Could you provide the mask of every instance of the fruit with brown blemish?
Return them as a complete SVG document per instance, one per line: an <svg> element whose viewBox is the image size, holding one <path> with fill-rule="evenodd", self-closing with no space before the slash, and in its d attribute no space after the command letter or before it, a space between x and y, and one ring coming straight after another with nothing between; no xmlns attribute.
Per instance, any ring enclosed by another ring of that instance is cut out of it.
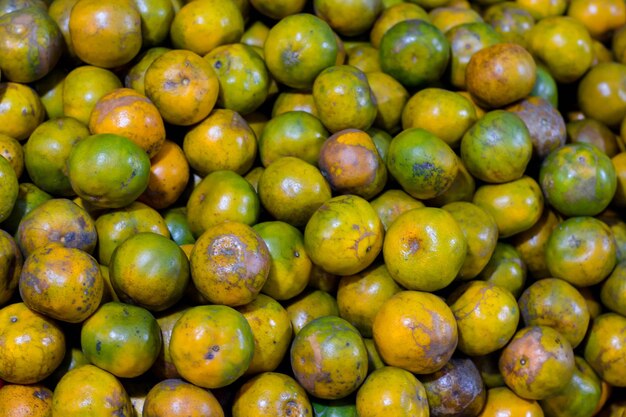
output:
<svg viewBox="0 0 626 417"><path fill-rule="evenodd" d="M294 334L298 334L301 329L310 322L318 318L326 316L340 316L337 300L328 291L319 289L307 290L287 302L285 307L291 321ZM337 281L337 277L332 276L333 281Z"/></svg>
<svg viewBox="0 0 626 417"><path fill-rule="evenodd" d="M486 401L486 389L477 368L469 358L452 358L443 368L432 374L421 377L426 393L430 410L430 415L434 417L447 417L451 416L464 417L476 416L483 407Z"/></svg>
<svg viewBox="0 0 626 417"><path fill-rule="evenodd" d="M41 384L31 385L10 384L0 387L0 415L15 417L50 417L52 414L52 402L53 392L48 388Z"/></svg>
<svg viewBox="0 0 626 417"><path fill-rule="evenodd" d="M482 356L496 351L506 345L516 332L520 316L519 308L514 297L508 290L493 284L482 281L476 280L456 288L448 298L447 302L456 320L459 336L458 350L470 356Z"/></svg>
<svg viewBox="0 0 626 417"><path fill-rule="evenodd" d="M61 378L54 391L52 411L54 415L63 415L80 414L94 416L104 416L119 415L128 416L132 415L133 407L129 396L121 382L114 376L108 372L93 365L89 364L70 371Z"/></svg>
<svg viewBox="0 0 626 417"><path fill-rule="evenodd" d="M457 347L458 339L457 325L453 313L443 300L434 294L417 291L401 291L390 298L382 305L375 317L372 330L375 344L380 355L385 363L392 366L396 366L417 374L430 374L442 368L449 360Z"/></svg>
<svg viewBox="0 0 626 417"><path fill-rule="evenodd" d="M426 130L419 128L411 128L403 131L393 138L389 146L386 163L390 173L408 194L418 199L427 199L434 198L442 194L452 185L459 170L457 157L452 149L441 139Z"/></svg>
<svg viewBox="0 0 626 417"><path fill-rule="evenodd" d="M432 207L411 209L399 216L391 225L387 231L383 246L383 254L385 262L390 274L394 280L407 289L423 291L435 291L446 287L456 278L466 258L467 248L467 241L460 226L448 211Z"/></svg>
<svg viewBox="0 0 626 417"><path fill-rule="evenodd" d="M52 70L59 60L63 51L63 39L62 34L55 22L44 9L37 7L26 7L0 16L0 68L4 78L14 82L29 83L42 78Z"/></svg>
<svg viewBox="0 0 626 417"><path fill-rule="evenodd" d="M50 376L61 363L65 353L65 336L58 324L53 320L31 310L22 302L8 305L0 309L0 347L0 379L10 383L21 384L31 384L39 382Z"/></svg>
<svg viewBox="0 0 626 417"><path fill-rule="evenodd" d="M512 43L498 43L479 50L470 59L466 68L466 81L467 89L477 101L481 105L491 108L498 108L510 104L527 96L531 93L536 79L536 65L532 55L522 46Z"/></svg>
<svg viewBox="0 0 626 417"><path fill-rule="evenodd" d="M347 129L338 132L329 137L323 144L320 150L319 161L319 167L322 174L337 193L342 194L353 194L358 195L366 199L370 199L379 193L384 187L387 181L387 169L384 161L380 156L372 139L366 132L355 129Z"/></svg>
<svg viewBox="0 0 626 417"><path fill-rule="evenodd" d="M95 224L90 215L83 209L68 199L52 199L43 203L24 216L19 225L16 235L16 240L25 257L38 248L52 242L58 242L66 247L80 249L88 253L94 252L98 237Z"/></svg>
<svg viewBox="0 0 626 417"><path fill-rule="evenodd" d="M215 225L208 229L199 237L194 246L190 257L191 277L196 287L203 296L212 303L233 306L243 305L252 301L260 292L267 279L271 265L271 256L266 244L258 233L249 226L243 223L231 221Z"/></svg>
<svg viewBox="0 0 626 417"><path fill-rule="evenodd" d="M564 280L553 278L548 278L539 280L528 286L519 299L518 303L525 326L540 325L552 327L564 336L570 343L573 348L577 347L582 341L586 333L590 320L590 316L585 299L576 288Z"/></svg>
<svg viewBox="0 0 626 417"><path fill-rule="evenodd" d="M626 358L623 353L626 346L626 318L613 312L600 315L593 322L587 339L584 345L584 358L598 374L607 383L617 387L626 387Z"/></svg>
<svg viewBox="0 0 626 417"><path fill-rule="evenodd" d="M255 345L253 358L245 374L251 375L263 372L272 372L279 366L289 348L293 333L289 315L285 308L277 301L264 294L260 294L251 302L236 309L245 317L253 333Z"/></svg>
<svg viewBox="0 0 626 417"><path fill-rule="evenodd" d="M331 198L319 207L313 214L306 225L304 233L304 241L306 250L314 264L318 265L328 272L338 275L352 275L361 271L371 264L381 251L383 244L384 229L378 216L367 200L355 195L345 195Z"/></svg>
<svg viewBox="0 0 626 417"><path fill-rule="evenodd" d="M313 416L312 406L306 392L300 384L292 377L283 373L265 372L245 382L237 391L233 400L232 417L245 417L254 416L261 417L286 416L300 417Z"/></svg>
<svg viewBox="0 0 626 417"><path fill-rule="evenodd" d="M182 377L195 385L205 388L213 389L229 385L242 376L252 361L254 350L254 337L249 324L242 314L230 307L221 305L203 305L189 308L179 319L174 326L171 337L170 346L170 352L174 365Z"/></svg>
<svg viewBox="0 0 626 417"><path fill-rule="evenodd" d="M540 400L555 395L565 387L571 378L575 369L574 354L571 346L567 339L557 331L549 327L543 326L528 326L518 331L508 345L503 349L499 362L499 368L506 384L510 389L522 398Z"/></svg>
<svg viewBox="0 0 626 417"><path fill-rule="evenodd" d="M32 252L25 261L22 270L19 283L19 289L21 298L28 307L36 311L54 319L72 323L78 323L83 321L96 311L102 299L104 287L104 281L97 261L91 256L82 250L74 248L68 248L58 243L50 243Z"/></svg>
<svg viewBox="0 0 626 417"><path fill-rule="evenodd" d="M308 393L322 399L337 399L345 397L358 389L365 379L367 372L368 360L366 348L358 330L345 320L336 316L324 316L309 323L297 334L292 343L290 351L290 361L296 379Z"/></svg>

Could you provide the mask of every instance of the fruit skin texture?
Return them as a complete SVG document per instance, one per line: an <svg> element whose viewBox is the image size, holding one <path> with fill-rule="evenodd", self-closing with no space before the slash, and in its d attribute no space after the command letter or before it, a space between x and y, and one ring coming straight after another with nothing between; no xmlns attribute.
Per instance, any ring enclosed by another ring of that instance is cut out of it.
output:
<svg viewBox="0 0 626 417"><path fill-rule="evenodd" d="M88 254L78 249L65 247L57 243L52 243L42 247L30 254L23 266L19 286L20 295L29 308L55 319L75 323L81 322L88 318L98 307L102 298L104 287L104 283L99 266L95 259Z"/></svg>
<svg viewBox="0 0 626 417"><path fill-rule="evenodd" d="M571 217L557 225L548 240L545 251L547 267L553 277L560 278L578 287L584 287L597 284L604 280L612 271L616 263L616 246L610 227L603 222L593 217L583 216L579 217Z"/></svg>
<svg viewBox="0 0 626 417"><path fill-rule="evenodd" d="M544 206L544 198L539 185L533 178L525 175L518 179L506 183L496 184L484 184L477 189L473 197L473 202L493 216L498 226L499 238L506 238L529 229L540 219Z"/></svg>
<svg viewBox="0 0 626 417"><path fill-rule="evenodd" d="M321 19L311 14L302 13L289 16L281 20L271 28L265 42L264 47L265 62L272 76L279 82L296 89L310 89L317 75L326 68L335 65L338 52L338 47L335 35L329 25Z"/></svg>
<svg viewBox="0 0 626 417"><path fill-rule="evenodd" d="M614 128L618 127L626 115L626 100L624 96L626 92L624 85L626 82L626 66L621 63L613 62L608 62L596 65L583 77L578 88L578 103L581 111L589 118L594 119L610 127Z"/></svg>
<svg viewBox="0 0 626 417"><path fill-rule="evenodd" d="M379 309L386 300L402 289L391 277L385 265L384 264L375 267L371 267L356 275L343 277L339 282L336 298L340 316L348 321L357 328L364 337L372 337L372 327L375 316Z"/></svg>
<svg viewBox="0 0 626 417"><path fill-rule="evenodd" d="M363 382L367 374L367 350L358 330L345 320L336 316L326 316L314 320L309 323L297 334L292 343L290 351L291 366L296 379L308 393L322 399L339 399L345 397L356 390Z"/></svg>
<svg viewBox="0 0 626 417"><path fill-rule="evenodd" d="M542 159L546 157L550 152L565 144L566 140L566 127L563 118L556 107L543 98L535 96L531 96L507 107L506 110L514 113L522 119L528 129L533 146L533 154Z"/></svg>
<svg viewBox="0 0 626 417"><path fill-rule="evenodd" d="M498 232L497 225L491 215L484 210L472 203L461 201L457 201L440 207L449 212L463 231L467 244L467 253L463 264L458 274L458 278L465 280L473 279L482 271L489 261L495 249L498 239Z"/></svg>
<svg viewBox="0 0 626 417"><path fill-rule="evenodd" d="M161 311L173 306L182 298L190 278L189 265L187 257L181 248L174 242L167 237L155 233L143 232L130 237L118 246L113 253L109 267L110 279L116 295L124 302L138 305L152 311Z"/></svg>
<svg viewBox="0 0 626 417"><path fill-rule="evenodd" d="M470 358L452 358L442 369L432 374L421 377L422 382L426 391L428 402L432 415L441 417L454 416L475 416L484 406L486 399L486 389L478 369Z"/></svg>
<svg viewBox="0 0 626 417"><path fill-rule="evenodd" d="M546 65L554 79L560 83L570 83L575 81L585 74L592 64L593 59L592 42L590 35L584 25L575 19L565 16L551 16L542 19L533 26L526 35L529 51Z"/></svg>
<svg viewBox="0 0 626 417"><path fill-rule="evenodd" d="M189 50L199 55L205 55L220 45L238 42L243 33L244 25L243 17L235 2L230 0L204 0L198 3L192 2L187 2L174 17L170 29L170 36L173 46L180 50Z"/></svg>
<svg viewBox="0 0 626 417"><path fill-rule="evenodd" d="M131 401L121 382L108 372L93 365L89 364L71 370L61 378L54 391L52 413L61 416L65 415L101 417L120 416L133 416L133 407Z"/></svg>
<svg viewBox="0 0 626 417"><path fill-rule="evenodd" d="M28 385L8 384L0 388L0 415L11 417L52 417L52 402L53 392L49 389L42 385Z"/></svg>
<svg viewBox="0 0 626 417"><path fill-rule="evenodd" d="M109 70L91 65L85 65L73 69L64 79L62 85L62 111L64 116L69 117L73 117L85 125L88 125L92 110L100 99L107 94L123 86L116 74Z"/></svg>
<svg viewBox="0 0 626 417"><path fill-rule="evenodd" d="M306 392L298 382L286 374L270 372L265 372L247 381L237 392L233 403L232 412L233 417L247 417L251 416L260 417L289 416L301 417L314 415Z"/></svg>
<svg viewBox="0 0 626 417"><path fill-rule="evenodd" d="M446 287L455 279L465 260L467 251L467 242L460 227L448 211L437 208L425 207L411 210L401 215L392 223L387 232L383 245L383 255L390 274L394 280L407 289L423 291L435 291Z"/></svg>
<svg viewBox="0 0 626 417"><path fill-rule="evenodd" d="M293 331L288 312L280 303L270 297L260 293L252 302L236 308L246 318L251 328L255 342L254 355L246 373L251 375L263 372L272 372L279 366L289 348L292 338Z"/></svg>
<svg viewBox="0 0 626 417"><path fill-rule="evenodd" d="M96 134L88 137L78 142L73 148L68 159L68 170L70 182L73 190L85 201L97 207L106 208L118 208L126 206L134 201L144 192L148 185L150 170L150 161L148 155L143 149L126 137L113 134Z"/></svg>
<svg viewBox="0 0 626 417"><path fill-rule="evenodd" d="M56 24L46 11L36 7L29 7L0 16L0 67L3 77L13 82L28 83L35 81L43 77L54 68L61 56L63 48L63 40L61 32Z"/></svg>
<svg viewBox="0 0 626 417"><path fill-rule="evenodd" d="M218 102L221 107L235 111L242 115L250 114L265 102L271 82L265 63L259 54L250 46L241 43L220 46L208 53L204 58L209 61L215 71L220 83Z"/></svg>
<svg viewBox="0 0 626 417"><path fill-rule="evenodd" d="M457 158L453 150L442 140L426 130L419 128L410 128L403 131L393 138L389 146L387 157L387 165L389 172L400 184L405 191L413 197L419 199L428 199L436 197L444 193L453 183L459 170Z"/></svg>
<svg viewBox="0 0 626 417"><path fill-rule="evenodd" d="M623 352L626 347L626 318L615 313L606 313L599 316L594 320L587 340L584 349L584 357L587 361L603 380L612 385L618 387L626 387L626 357Z"/></svg>
<svg viewBox="0 0 626 417"><path fill-rule="evenodd" d="M496 110L487 113L466 132L461 141L461 157L468 171L476 178L489 183L504 183L519 179L524 173L531 158L533 149L530 134L524 122L515 114L502 110Z"/></svg>
<svg viewBox="0 0 626 417"><path fill-rule="evenodd" d="M41 381L50 375L61 364L65 351L65 337L61 329L53 320L31 310L23 303L17 303L6 306L0 310L0 347L0 378L7 382L18 384L32 384Z"/></svg>
<svg viewBox="0 0 626 417"><path fill-rule="evenodd" d="M475 53L471 58L466 69L466 76L467 90L477 99L479 104L493 108L498 108L512 103L529 95L533 88L536 78L536 64L531 54L520 45L509 43L502 43L485 48Z"/></svg>
<svg viewBox="0 0 626 417"><path fill-rule="evenodd" d="M325 316L340 316L337 300L330 293L325 290L308 290L290 300L286 306L286 309L292 324L293 333L296 335L310 322L318 318ZM332 279L336 280L337 276L331 275Z"/></svg>
<svg viewBox="0 0 626 417"><path fill-rule="evenodd" d="M121 88L108 93L99 100L92 111L89 122L89 128L92 134L111 133L126 137L134 142L147 152L150 158L154 157L160 149L165 139L166 133L162 118L154 104L146 97L129 88Z"/></svg>
<svg viewBox="0 0 626 417"><path fill-rule="evenodd" d="M493 284L477 280L458 287L450 296L447 301L456 319L459 335L458 350L470 356L482 356L496 351L506 345L515 333L519 322L520 314L516 300L508 290Z"/></svg>
<svg viewBox="0 0 626 417"><path fill-rule="evenodd" d="M159 212L140 202L134 202L129 205L120 209L114 210L101 215L97 218L95 225L98 236L98 256L99 262L103 265L108 266L110 262L112 254L116 247L130 237L138 233L145 232L150 232L162 235L169 238L170 234L165 221Z"/></svg>
<svg viewBox="0 0 626 417"><path fill-rule="evenodd" d="M33 132L24 146L25 167L32 181L43 190L56 196L62 197L74 195L67 173L67 160L73 147L77 142L90 135L88 128L82 123L72 117L60 117L41 123Z"/></svg>
<svg viewBox="0 0 626 417"><path fill-rule="evenodd" d="M547 278L535 282L525 289L518 302L525 326L540 325L552 327L568 339L573 348L577 347L583 339L586 333L590 318L588 308L584 298L575 287L563 280L552 278Z"/></svg>
<svg viewBox="0 0 626 417"><path fill-rule="evenodd" d="M541 407L537 401L525 399L520 397L506 387L496 387L488 390L487 395L487 401L479 417L490 417L502 415L511 416L538 417L543 417L544 415Z"/></svg>
<svg viewBox="0 0 626 417"><path fill-rule="evenodd" d="M0 83L0 133L14 138L19 141L23 141L28 138L38 125L44 120L46 115L44 107L39 97L33 89L26 85L10 82Z"/></svg>
<svg viewBox="0 0 626 417"><path fill-rule="evenodd" d="M1 195L0 204L0 223L8 218L12 211L18 196L19 188L18 179L14 170L10 163L5 158L0 155L0 197Z"/></svg>
<svg viewBox="0 0 626 417"><path fill-rule="evenodd" d="M12 236L4 230L0 229L0 307L9 301L18 285L23 262L23 257L19 247Z"/></svg>
<svg viewBox="0 0 626 417"><path fill-rule="evenodd" d="M61 198L47 200L23 217L18 227L16 235L16 240L22 252L25 257L38 248L52 242L59 242L67 247L80 249L88 253L92 253L98 240L98 234L94 223L90 215L82 208L70 200Z"/></svg>
<svg viewBox="0 0 626 417"><path fill-rule="evenodd" d="M318 109L319 118L327 129L333 133L349 128L367 130L373 123L377 114L377 109L375 99L371 90L365 73L357 68L349 65L339 65L324 69L315 79L312 92L315 103Z"/></svg>
<svg viewBox="0 0 626 417"><path fill-rule="evenodd" d="M569 342L557 331L545 326L530 326L519 330L508 345L504 349L499 360L499 368L504 378L505 383L518 395L523 398L539 400L547 398L557 393L566 386L573 374L575 367L573 350Z"/></svg>
<svg viewBox="0 0 626 417"><path fill-rule="evenodd" d="M407 88L417 87L428 82L439 80L446 69L450 56L449 44L443 33L437 28L425 20L417 19L411 19L399 22L389 29L382 37L379 50L382 71L392 76Z"/></svg>
<svg viewBox="0 0 626 417"><path fill-rule="evenodd" d="M206 230L223 221L236 221L251 225L255 224L259 218L260 204L259 197L250 183L238 174L232 171L220 170L209 174L194 188L187 202L187 215L190 229L194 236L198 237Z"/></svg>
<svg viewBox="0 0 626 417"><path fill-rule="evenodd" d="M401 368L390 366L384 366L370 374L358 391L356 400L357 414L361 417L373 417L386 415L400 417L425 417L429 415L429 405L424 385L411 373Z"/></svg>
<svg viewBox="0 0 626 417"><path fill-rule="evenodd" d="M247 304L255 299L267 280L271 264L271 256L267 246L260 235L249 226L243 223L231 221L215 225L207 230L199 237L194 246L190 257L191 277L198 291L211 303L235 306Z"/></svg>
<svg viewBox="0 0 626 417"><path fill-rule="evenodd" d="M575 361L576 367L573 375L570 381L564 389L559 393L540 402L545 414L549 417L588 417L596 414L594 411L599 404L601 396L601 380L586 361L582 357L576 356Z"/></svg>
<svg viewBox="0 0 626 417"><path fill-rule="evenodd" d="M312 263L304 247L304 237L301 231L295 227L284 222L274 221L258 223L252 228L263 238L271 256L271 265L267 280L263 286L261 291L276 300L288 300L301 293L309 283L309 278L312 267Z"/></svg>
<svg viewBox="0 0 626 417"><path fill-rule="evenodd" d="M249 171L253 165L257 152L257 141L254 133L245 120L239 113L229 109L215 109L205 119L186 134L183 143L183 149L190 166L202 177L212 172L220 170L231 170L241 175Z"/></svg>
<svg viewBox="0 0 626 417"><path fill-rule="evenodd" d="M167 379L161 381L152 387L146 396L143 406L143 410L142 417L152 417L184 415L190 417L224 417L224 413L221 405L211 392L179 379Z"/></svg>
<svg viewBox="0 0 626 417"><path fill-rule="evenodd" d="M228 385L244 374L252 360L254 351L254 338L251 328L243 315L230 307L217 305L205 305L189 308L174 326L170 343L170 352L174 365L182 377L197 386L213 389Z"/></svg>
<svg viewBox="0 0 626 417"><path fill-rule="evenodd" d="M433 294L416 291L401 291L390 298L382 305L374 320L373 327L373 336L376 347L384 362L391 366L396 366L417 374L430 374L442 368L449 360L457 347L458 335L456 321L452 312L445 302Z"/></svg>
<svg viewBox="0 0 626 417"><path fill-rule="evenodd" d="M332 198L320 206L313 214L305 227L304 240L306 250L313 263L321 267L326 271L338 275L352 275L361 271L371 264L382 249L384 232L382 224L375 211L365 199L354 195L345 195Z"/></svg>
<svg viewBox="0 0 626 417"><path fill-rule="evenodd" d="M601 290L600 297L602 304L609 309L626 317L626 263L620 262L614 269L606 280L603 282Z"/></svg>
<svg viewBox="0 0 626 417"><path fill-rule="evenodd" d="M113 301L104 304L90 317L82 325L80 338L82 351L91 363L121 378L132 378L141 375L147 371L155 361L161 348L161 333L157 322L150 312L144 308Z"/></svg>
<svg viewBox="0 0 626 417"><path fill-rule="evenodd" d="M137 199L156 209L163 209L172 206L184 192L189 180L190 174L190 170L188 162L182 149L173 141L165 140L162 145L160 150L151 160L150 174L148 186L142 195Z"/></svg>
<svg viewBox="0 0 626 417"><path fill-rule="evenodd" d="M72 41L73 50L80 59L88 64L104 68L114 68L130 62L140 50L142 44L141 21L141 16L136 8L134 3L128 0L119 0L104 2L97 0L79 0L71 10L69 22L69 30Z"/></svg>
<svg viewBox="0 0 626 417"><path fill-rule="evenodd" d="M327 139L322 146L319 158L319 164L322 174L328 181L333 189L342 194L355 194L369 200L380 192L384 187L387 181L387 172L386 165L376 149L375 144L367 133L356 129L348 129L337 132Z"/></svg>
<svg viewBox="0 0 626 417"><path fill-rule="evenodd" d="M193 125L207 117L214 107L218 97L219 83L217 76L209 62L193 52L188 50L170 50L159 56L152 62L145 73L144 82L145 94L155 105L166 122L176 125L185 126Z"/></svg>
<svg viewBox="0 0 626 417"><path fill-rule="evenodd" d="M407 101L402 110L402 125L403 129L418 127L429 131L454 148L458 146L464 134L477 120L475 108L470 100L457 93L439 88L426 88L416 93Z"/></svg>
<svg viewBox="0 0 626 417"><path fill-rule="evenodd" d="M278 220L286 222L294 226L305 226L317 209L333 196L330 186L321 173L315 166L298 158L290 156L286 156L276 160L269 165L262 174L258 183L258 195L265 208L272 216Z"/></svg>

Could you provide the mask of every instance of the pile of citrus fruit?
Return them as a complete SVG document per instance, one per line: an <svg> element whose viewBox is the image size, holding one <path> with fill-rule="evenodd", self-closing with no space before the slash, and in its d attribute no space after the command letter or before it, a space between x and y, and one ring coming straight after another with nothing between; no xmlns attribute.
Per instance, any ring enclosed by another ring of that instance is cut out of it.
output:
<svg viewBox="0 0 626 417"><path fill-rule="evenodd" d="M0 0L0 416L116 417L229 416L617 417L626 415L626 5L620 0Z"/></svg>

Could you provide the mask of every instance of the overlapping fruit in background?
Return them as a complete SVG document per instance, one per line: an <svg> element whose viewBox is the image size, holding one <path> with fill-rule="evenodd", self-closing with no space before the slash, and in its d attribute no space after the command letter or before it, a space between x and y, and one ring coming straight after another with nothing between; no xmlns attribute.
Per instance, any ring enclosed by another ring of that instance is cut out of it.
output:
<svg viewBox="0 0 626 417"><path fill-rule="evenodd" d="M313 0L0 0L0 273L0 415L5 416L469 416L623 416L626 411L626 169L626 5L623 0Z"/></svg>

